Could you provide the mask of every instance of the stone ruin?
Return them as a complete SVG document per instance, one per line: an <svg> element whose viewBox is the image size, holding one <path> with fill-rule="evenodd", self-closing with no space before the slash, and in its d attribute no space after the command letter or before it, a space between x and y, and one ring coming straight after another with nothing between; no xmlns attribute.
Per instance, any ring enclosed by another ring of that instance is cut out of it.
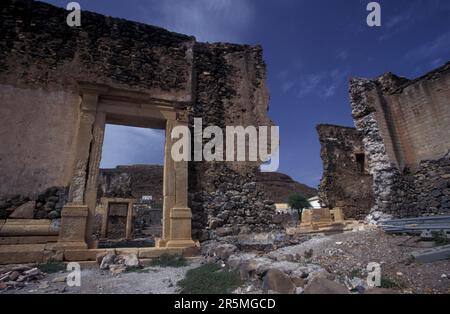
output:
<svg viewBox="0 0 450 314"><path fill-rule="evenodd" d="M160 28L83 11L83 26L71 28L66 25L67 11L44 3L27 0L7 0L2 2L0 28L3 39L0 43L0 115L2 119L0 136L2 144L0 174L0 263L39 262L49 257L67 260L92 260L99 253L98 224L105 220L96 214L104 192L98 189L99 167L106 124L111 124L162 129L166 131L165 156L163 174L162 205L162 231L154 247L136 250L138 257L145 258L168 252L181 252L196 245L194 240L206 240L229 236L278 230L281 226L273 222L274 203L256 182L259 171L259 163L174 162L169 156L174 141L169 137L173 128L180 125L193 127L193 117L202 118L204 128L211 125L269 126L274 125L267 115L269 95L265 84L266 70L261 47L220 43L200 43L193 37L173 33ZM102 204L112 205L118 221L130 232L129 213L134 195L117 195Z"/></svg>
<svg viewBox="0 0 450 314"><path fill-rule="evenodd" d="M189 254L199 241L241 238L251 234L282 230L282 225L273 219L275 210L273 193L268 192L261 183L260 164L252 162L176 162L169 157L172 146L171 131L178 126L193 126L193 118L203 118L203 127L235 125L248 126L273 126L267 114L269 97L265 83L266 70L261 47L220 43L199 43L194 37L173 33L157 27L83 11L83 26L71 28L66 25L67 10L29 0L4 0L1 7L0 30L4 38L0 43L0 137L3 145L0 155L0 263L41 262L50 258L69 261L96 260L98 255L109 251L98 247L112 220L113 237L134 237L133 228L144 232L151 219L145 213L141 218L144 228L135 228L132 217L137 205L147 214L152 206L140 191L133 190L133 175L125 179L124 190L113 191L99 168L106 123L166 130L162 190L154 193L162 202L160 236L155 238L154 247L133 248L126 250L142 258L150 258L166 253ZM449 63L419 79L412 81L388 74L374 80L356 79L351 81L350 92L356 129L327 126L319 127L325 171L319 190L323 204L329 208L342 207L347 217L360 219L368 214L375 220L386 215L401 217L445 213L450 209L450 156ZM241 240L242 248L249 244Z"/></svg>
<svg viewBox="0 0 450 314"><path fill-rule="evenodd" d="M363 79L352 79L350 83L350 93L355 129L342 127L322 125L318 127L322 149L322 157L324 164L324 173L319 192L323 205L330 208L342 207L351 218L361 218L367 214L370 221L376 221L382 218L393 217L400 218L439 214L449 214L450 208L450 62L416 80L410 80L388 73L373 80Z"/></svg>
<svg viewBox="0 0 450 314"><path fill-rule="evenodd" d="M374 202L372 188L373 180L370 174L362 140L362 135L356 129L331 125L319 125L317 128L319 135L321 146L321 156L324 166L324 172L319 189L319 197L323 205L327 208L341 208L346 218L363 219L369 214Z"/></svg>

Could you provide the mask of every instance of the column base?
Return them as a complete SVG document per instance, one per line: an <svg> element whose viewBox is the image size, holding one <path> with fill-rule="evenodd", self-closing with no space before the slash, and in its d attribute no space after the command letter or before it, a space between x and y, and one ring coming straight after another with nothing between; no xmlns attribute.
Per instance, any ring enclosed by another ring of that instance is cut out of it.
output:
<svg viewBox="0 0 450 314"><path fill-rule="evenodd" d="M84 205L73 204L69 204L64 207L62 211L61 228L58 241L55 246L55 250L69 250L84 249L88 248L86 241L86 229L88 213L88 207Z"/></svg>
<svg viewBox="0 0 450 314"><path fill-rule="evenodd" d="M189 248L194 247L196 246L194 241L192 240L171 240L167 242L166 247L169 248Z"/></svg>

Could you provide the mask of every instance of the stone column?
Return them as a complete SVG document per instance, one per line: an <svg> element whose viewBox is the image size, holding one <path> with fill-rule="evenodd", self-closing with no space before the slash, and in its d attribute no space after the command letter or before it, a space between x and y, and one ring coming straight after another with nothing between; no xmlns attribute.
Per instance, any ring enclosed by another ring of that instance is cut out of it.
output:
<svg viewBox="0 0 450 314"><path fill-rule="evenodd" d="M191 229L192 223L192 215L191 210L188 206L188 161L174 162L171 155L171 151L173 143L171 136L172 129L176 126L181 125L187 126L187 122L168 120L166 128L165 162L164 167L164 201L163 224L163 237L158 241L157 246L162 247L191 247L195 245L192 239Z"/></svg>
<svg viewBox="0 0 450 314"><path fill-rule="evenodd" d="M98 98L97 94L88 94L84 93L82 97L79 126L77 134L76 156L74 166L73 174L69 192L69 198L68 202L62 211L61 228L58 241L56 248L61 250L68 249L84 249L88 247L86 241L86 226L89 209L85 202L85 194L90 152L91 146L93 125L95 121Z"/></svg>
<svg viewBox="0 0 450 314"><path fill-rule="evenodd" d="M104 138L106 119L106 114L103 112L97 112L95 121L93 127L89 163L89 169L87 174L85 194L85 203L88 207L88 214L86 232L86 240L89 248L97 248L97 242L92 238L95 221L95 212L97 204L97 181L100 165Z"/></svg>

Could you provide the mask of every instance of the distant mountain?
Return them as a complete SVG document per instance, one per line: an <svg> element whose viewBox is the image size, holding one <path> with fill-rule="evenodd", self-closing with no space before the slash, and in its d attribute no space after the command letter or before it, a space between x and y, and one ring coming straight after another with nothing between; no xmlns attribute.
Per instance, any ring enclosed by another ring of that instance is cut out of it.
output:
<svg viewBox="0 0 450 314"><path fill-rule="evenodd" d="M306 185L293 180L290 176L280 173L259 173L256 180L258 185L265 191L268 197L272 200L277 203L287 203L289 196L295 193L299 193L308 198L318 195L317 189L310 187Z"/></svg>

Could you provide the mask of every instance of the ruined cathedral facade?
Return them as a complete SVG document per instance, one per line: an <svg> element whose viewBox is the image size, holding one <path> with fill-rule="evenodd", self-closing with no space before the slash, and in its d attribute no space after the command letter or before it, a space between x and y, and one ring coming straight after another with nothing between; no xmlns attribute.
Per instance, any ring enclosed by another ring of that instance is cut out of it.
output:
<svg viewBox="0 0 450 314"><path fill-rule="evenodd" d="M2 149L0 153L0 234L5 254L0 255L2 262L38 261L52 255L68 260L92 260L98 252L97 226L108 219L98 214L113 214L112 219L123 225L125 235L130 235L132 208L129 198L100 197L98 189L99 167L106 124L162 129L166 131L162 197L162 231L153 248L138 249L139 258L151 257L167 251L180 251L194 246L196 241L271 230L279 227L272 223L274 204L254 181L260 166L256 163L174 162L170 156L172 144L171 129L180 125L192 127L193 118L203 118L203 128L213 125L223 128L228 125L253 126L273 126L268 116L268 92L265 85L266 71L260 46L199 43L192 37L170 32L160 28L82 11L82 27L69 27L66 23L67 11L47 4L28 0L8 0L1 3L0 29L3 39L0 43L0 108Z"/></svg>

